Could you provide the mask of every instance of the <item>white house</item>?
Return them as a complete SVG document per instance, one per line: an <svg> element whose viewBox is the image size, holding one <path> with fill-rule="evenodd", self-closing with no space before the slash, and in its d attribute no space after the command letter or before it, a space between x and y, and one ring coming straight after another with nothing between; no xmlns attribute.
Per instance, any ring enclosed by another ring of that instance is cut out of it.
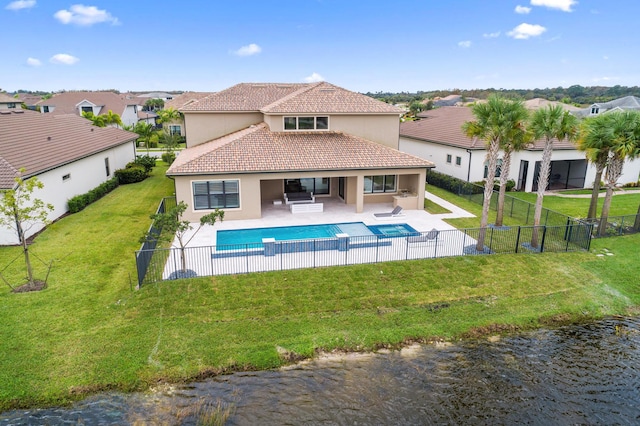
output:
<svg viewBox="0 0 640 426"><path fill-rule="evenodd" d="M399 149L406 152L434 162L436 166L436 171L450 175L466 181L475 182L482 181L486 176L486 148L485 141L469 138L462 132L462 125L466 122L475 120L471 107L460 107L452 106L426 111L420 114L420 120L401 123ZM588 188L592 186L595 176L595 167L588 163L583 152L578 151L572 143L555 140L550 175L549 189ZM512 154L510 173L509 178L516 182L516 189L528 192L536 191L544 141L536 141L530 148ZM640 170L640 161L628 161L619 182L623 184L637 181Z"/></svg>
<svg viewBox="0 0 640 426"><path fill-rule="evenodd" d="M65 92L56 94L50 98L37 103L42 114L50 113L55 115L66 114L73 114L81 116L83 112L91 112L96 116L107 113L111 110L113 113L118 114L125 125L135 125L139 120L147 121L145 115L139 116L138 114L142 109L145 99L106 91L98 91L94 92L86 91L81 91L77 92Z"/></svg>
<svg viewBox="0 0 640 426"><path fill-rule="evenodd" d="M42 114L32 111L20 109L0 112L0 191L14 188L16 178L20 169L25 168L24 178L36 176L44 184L44 188L35 192L32 197L53 205L54 209L49 215L48 220L55 220L68 211L68 200L76 195L83 194L114 177L114 171L125 167L127 163L135 159L135 141L137 134L111 127L100 128L92 125L88 120L72 115L56 115ZM20 243L14 229L0 227L0 245L8 245ZM37 223L24 230L29 237L44 228L43 224Z"/></svg>

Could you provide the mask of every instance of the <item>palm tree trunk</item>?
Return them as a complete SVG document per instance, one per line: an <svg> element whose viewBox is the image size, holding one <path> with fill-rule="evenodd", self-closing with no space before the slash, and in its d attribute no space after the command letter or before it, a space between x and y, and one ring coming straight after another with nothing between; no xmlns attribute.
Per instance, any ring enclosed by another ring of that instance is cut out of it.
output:
<svg viewBox="0 0 640 426"><path fill-rule="evenodd" d="M608 183L605 197L604 202L602 208L601 216L598 228L598 235L601 237L606 235L606 232L610 207L613 194L613 185Z"/></svg>
<svg viewBox="0 0 640 426"><path fill-rule="evenodd" d="M534 221L532 233L531 245L533 248L537 248L539 243L538 232L538 228L540 224L544 194L547 188L551 165L552 147L553 149L552 140L547 138L543 152L541 167L538 179L538 184L537 195L534 212Z"/></svg>
<svg viewBox="0 0 640 426"><path fill-rule="evenodd" d="M19 220L19 216L17 212L14 212L15 219L16 223L16 227L20 243L23 249L23 253L25 258L25 262L27 273L28 283L33 284L34 280L33 275L33 271L32 266L30 261L29 250L26 236L22 227L21 221Z"/></svg>
<svg viewBox="0 0 640 426"><path fill-rule="evenodd" d="M602 179L603 168L599 166L596 166L596 175L593 186L590 204L587 217L589 219L594 219L597 214L597 206L600 188L600 184Z"/></svg>
<svg viewBox="0 0 640 426"><path fill-rule="evenodd" d="M489 213L491 198L493 194L493 187L497 163L497 159L499 152L499 140L495 140L490 143L487 156L488 162L488 169L487 178L485 182L483 205L479 234L476 249L479 253L484 251L484 244L488 222Z"/></svg>
<svg viewBox="0 0 640 426"><path fill-rule="evenodd" d="M497 212L495 224L496 227L500 227L503 225L504 205L505 196L507 183L510 170L511 155L511 151L505 150L503 158L502 169L501 167L500 186L497 207Z"/></svg>

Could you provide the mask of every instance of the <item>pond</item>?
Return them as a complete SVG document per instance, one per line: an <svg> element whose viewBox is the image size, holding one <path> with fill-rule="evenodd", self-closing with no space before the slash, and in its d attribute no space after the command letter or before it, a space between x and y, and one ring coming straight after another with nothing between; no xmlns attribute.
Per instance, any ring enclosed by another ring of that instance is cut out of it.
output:
<svg viewBox="0 0 640 426"><path fill-rule="evenodd" d="M164 387L148 393L126 394L110 393L93 396L68 408L11 411L0 414L0 425L46 424L50 425L69 424L194 424L207 410L218 409L228 412L227 425L280 424L526 424L534 425L565 424L637 424L640 420L640 318L613 318L593 323L525 333L509 337L457 342L453 344L417 345L397 351L324 357L278 370L225 375L186 386Z"/></svg>

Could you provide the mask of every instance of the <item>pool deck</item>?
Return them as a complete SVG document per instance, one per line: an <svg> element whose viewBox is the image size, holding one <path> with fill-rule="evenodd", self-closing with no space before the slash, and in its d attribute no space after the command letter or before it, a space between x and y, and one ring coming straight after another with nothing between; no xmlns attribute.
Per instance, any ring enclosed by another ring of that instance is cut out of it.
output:
<svg viewBox="0 0 640 426"><path fill-rule="evenodd" d="M420 232L427 232L433 229L444 230L454 229L455 228L442 220L463 217L474 217L474 215L432 194L425 192L426 197L443 207L451 211L451 213L441 214L430 214L423 210L402 210L403 216L381 219L375 218L374 213L389 212L393 209L392 203L365 204L363 213L355 213L355 206L344 204L341 199L325 197L317 197L315 202L324 203L324 211L319 213L301 213L293 214L286 204L275 205L271 202L262 204L262 219L232 220L217 223L213 226L204 226L189 243L188 247L200 247L216 245L216 230L226 230L285 226L355 222L362 222L366 225L374 225L398 223L406 223ZM193 224L195 230L198 224Z"/></svg>

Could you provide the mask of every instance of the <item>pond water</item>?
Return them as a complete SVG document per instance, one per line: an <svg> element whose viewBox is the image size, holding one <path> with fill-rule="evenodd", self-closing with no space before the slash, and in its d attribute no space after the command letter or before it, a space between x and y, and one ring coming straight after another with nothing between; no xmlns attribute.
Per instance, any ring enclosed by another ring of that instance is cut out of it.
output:
<svg viewBox="0 0 640 426"><path fill-rule="evenodd" d="M0 425L73 424L101 425L124 424L194 424L205 408L218 407L229 412L227 425L279 424L488 424L568 425L579 424L640 424L640 319L613 318L590 324L531 332L499 339L487 339L436 345L420 345L386 353L360 354L322 358L274 371L240 373L218 377L186 386L166 387L151 392L126 395L115 393L95 395L69 408L12 411L0 414Z"/></svg>

